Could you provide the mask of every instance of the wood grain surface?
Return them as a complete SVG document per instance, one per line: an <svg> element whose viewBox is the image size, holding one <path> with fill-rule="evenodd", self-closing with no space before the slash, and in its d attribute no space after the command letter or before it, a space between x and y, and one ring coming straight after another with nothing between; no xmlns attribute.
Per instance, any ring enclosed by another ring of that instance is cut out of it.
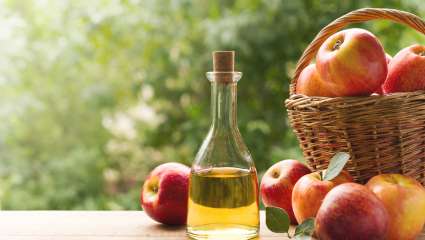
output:
<svg viewBox="0 0 425 240"><path fill-rule="evenodd" d="M147 217L144 212L140 211L0 211L0 239L17 240L15 239L32 240L54 240L58 239L69 240L104 240L108 239L115 240L133 240L140 239L171 240L188 239L185 234L185 227L172 227L159 224ZM261 214L261 230L259 239L274 239L289 240L284 234L276 234L269 231L264 224L264 211ZM418 239L425 240L425 233Z"/></svg>

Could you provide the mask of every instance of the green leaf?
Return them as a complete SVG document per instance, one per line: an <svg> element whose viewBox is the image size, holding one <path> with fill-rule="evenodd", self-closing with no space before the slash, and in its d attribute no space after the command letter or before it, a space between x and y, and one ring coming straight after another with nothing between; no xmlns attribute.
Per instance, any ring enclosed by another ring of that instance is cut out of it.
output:
<svg viewBox="0 0 425 240"><path fill-rule="evenodd" d="M307 219L296 227L294 236L296 240L310 240L314 232L314 218L309 218Z"/></svg>
<svg viewBox="0 0 425 240"><path fill-rule="evenodd" d="M328 181L333 179L337 176L339 175L339 174L343 169L345 165L348 161L350 157L351 156L347 153L343 152L337 152L332 158L323 178L323 180L328 180Z"/></svg>
<svg viewBox="0 0 425 240"><path fill-rule="evenodd" d="M312 238L312 236L304 235L295 235L294 238L296 240L311 240Z"/></svg>
<svg viewBox="0 0 425 240"><path fill-rule="evenodd" d="M276 233L287 233L289 229L290 224L290 220L288 215L285 210L281 209L282 208L270 207L266 207L266 224L269 230Z"/></svg>

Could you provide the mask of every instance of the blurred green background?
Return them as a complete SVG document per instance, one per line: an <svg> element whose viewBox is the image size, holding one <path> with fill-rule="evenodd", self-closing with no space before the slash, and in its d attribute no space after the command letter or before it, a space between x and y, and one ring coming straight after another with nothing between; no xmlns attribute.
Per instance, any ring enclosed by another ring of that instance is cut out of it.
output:
<svg viewBox="0 0 425 240"><path fill-rule="evenodd" d="M213 1L104 0L20 1L5 0L0 2L0 209L140 209L138 202L140 187L147 173L158 164L171 161L177 161L190 165L199 146L207 132L210 122L210 87L204 72L211 70L211 51L233 49L237 51L237 69L245 73L238 88L239 102L238 118L241 132L254 157L260 174L275 162L287 158L303 159L296 140L289 127L282 101L288 96L288 83L296 62L303 50L319 30L332 20L351 10L363 7L385 7L401 9L425 16L425 5L422 0L364 0L318 1L312 0L290 1L267 0ZM367 28L377 35L391 55L414 42L423 42L423 37L408 28L384 21L358 25Z"/></svg>

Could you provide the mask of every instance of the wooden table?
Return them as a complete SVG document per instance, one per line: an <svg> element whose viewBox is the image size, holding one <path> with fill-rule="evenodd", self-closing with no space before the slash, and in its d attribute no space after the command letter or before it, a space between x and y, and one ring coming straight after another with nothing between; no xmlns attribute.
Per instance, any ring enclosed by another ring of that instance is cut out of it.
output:
<svg viewBox="0 0 425 240"><path fill-rule="evenodd" d="M188 239L185 234L185 227L171 227L158 224L146 216L144 212L140 211L0 211L0 239L14 240L18 239L27 240L52 240L56 239L71 240L104 240L108 239L113 240L136 240L144 239L161 240ZM260 239L275 239L288 240L284 234L276 234L269 231L264 224L264 211L261 214L261 228ZM425 233L423 233L419 239L425 240Z"/></svg>

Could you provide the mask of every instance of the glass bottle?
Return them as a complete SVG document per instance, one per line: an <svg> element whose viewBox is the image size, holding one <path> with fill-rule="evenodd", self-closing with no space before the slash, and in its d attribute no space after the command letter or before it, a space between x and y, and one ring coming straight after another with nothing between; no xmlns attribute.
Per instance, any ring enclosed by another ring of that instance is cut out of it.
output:
<svg viewBox="0 0 425 240"><path fill-rule="evenodd" d="M258 181L255 167L251 156L243 141L237 125L237 84L243 73L234 71L234 51L218 51L213 53L213 72L208 72L207 77L211 83L211 101L212 123L210 129L197 154L192 166L189 184L189 195L187 229L188 236L197 239L250 239L258 235L259 225Z"/></svg>

